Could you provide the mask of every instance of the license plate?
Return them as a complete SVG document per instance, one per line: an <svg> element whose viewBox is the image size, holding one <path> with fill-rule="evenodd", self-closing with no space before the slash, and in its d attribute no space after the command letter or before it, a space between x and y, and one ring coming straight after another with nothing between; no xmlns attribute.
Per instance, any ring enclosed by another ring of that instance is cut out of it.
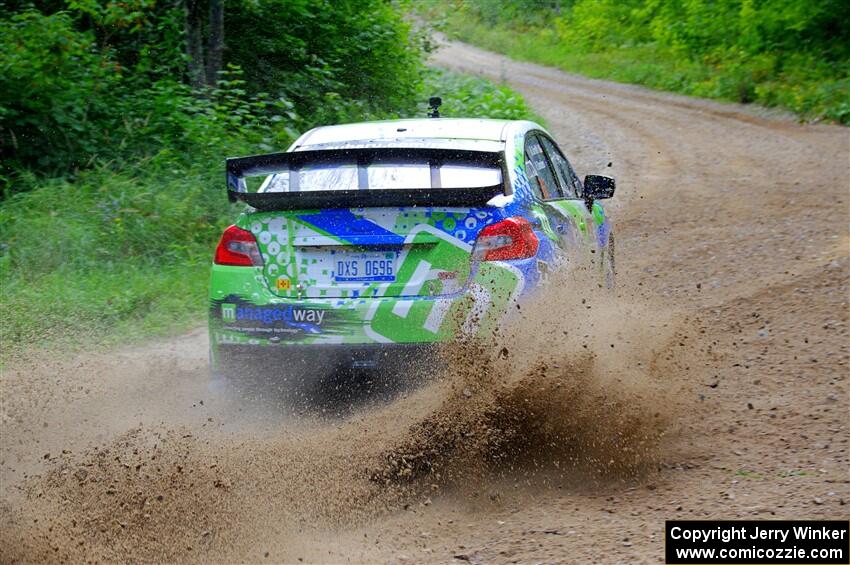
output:
<svg viewBox="0 0 850 565"><path fill-rule="evenodd" d="M390 282L395 281L396 277L395 269L397 256L397 252L371 252L369 253L337 253L333 259L333 279L337 282Z"/></svg>

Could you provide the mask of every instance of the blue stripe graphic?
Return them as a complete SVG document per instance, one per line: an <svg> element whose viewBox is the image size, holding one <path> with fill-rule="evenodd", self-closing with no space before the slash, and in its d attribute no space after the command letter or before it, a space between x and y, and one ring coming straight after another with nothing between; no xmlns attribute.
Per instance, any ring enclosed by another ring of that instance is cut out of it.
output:
<svg viewBox="0 0 850 565"><path fill-rule="evenodd" d="M355 216L350 210L342 209L323 210L317 214L298 215L298 219L303 222L314 226L325 232L354 245L373 244L400 245L404 244L404 237L387 230L376 224L361 217Z"/></svg>

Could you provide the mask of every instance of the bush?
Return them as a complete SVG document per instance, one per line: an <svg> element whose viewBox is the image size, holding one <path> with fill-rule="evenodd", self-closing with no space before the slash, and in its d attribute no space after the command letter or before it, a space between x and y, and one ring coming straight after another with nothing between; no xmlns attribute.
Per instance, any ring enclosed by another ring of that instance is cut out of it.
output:
<svg viewBox="0 0 850 565"><path fill-rule="evenodd" d="M411 32L410 25L390 3L383 0L268 0L261 2L236 2L226 20L226 36L247 39L229 42L228 60L244 69L249 89L284 95L295 102L300 112L313 118L310 123L331 123L340 121L340 114L354 116L367 112L381 115L407 113L415 108L423 70L421 44Z"/></svg>
<svg viewBox="0 0 850 565"><path fill-rule="evenodd" d="M36 5L13 3L9 15L0 18L0 150L4 194L20 186L9 179L23 168L47 175L74 176L77 171L103 162L143 160L165 149L177 154L213 148L220 150L236 139L264 147L278 147L296 131L315 124L410 113L415 109L423 75L422 46L398 12L385 0L274 0L228 2L225 15L226 65L216 86L201 89L188 87L181 4L139 0L117 3L88 0L71 0L65 5L47 0L37 0Z"/></svg>
<svg viewBox="0 0 850 565"><path fill-rule="evenodd" d="M0 157L7 167L24 164L45 171L81 166L103 146L103 131L116 127L113 89L120 88L121 72L108 55L98 50L92 34L79 32L73 28L71 19L67 14L59 13L47 16L35 11L28 11L0 21L0 132Z"/></svg>

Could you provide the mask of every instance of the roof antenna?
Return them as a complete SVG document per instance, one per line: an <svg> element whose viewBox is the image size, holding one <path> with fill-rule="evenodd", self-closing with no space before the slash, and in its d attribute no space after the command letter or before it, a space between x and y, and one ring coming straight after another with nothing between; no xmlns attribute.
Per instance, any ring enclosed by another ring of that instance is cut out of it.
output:
<svg viewBox="0 0 850 565"><path fill-rule="evenodd" d="M429 107L428 118L440 118L439 108L442 103L441 97L435 96L429 98Z"/></svg>

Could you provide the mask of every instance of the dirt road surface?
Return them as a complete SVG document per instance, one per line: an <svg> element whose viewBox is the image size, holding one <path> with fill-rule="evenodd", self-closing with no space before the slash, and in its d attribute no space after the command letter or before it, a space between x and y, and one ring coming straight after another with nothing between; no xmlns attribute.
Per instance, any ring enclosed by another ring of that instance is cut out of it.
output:
<svg viewBox="0 0 850 565"><path fill-rule="evenodd" d="M846 518L850 515L848 473L848 328L850 141L847 127L797 124L789 117L580 78L538 66L520 63L455 43L435 53L436 64L503 80L524 94L571 156L579 173L607 173L619 179L613 208L618 244L618 291L601 295L579 279L567 281L524 310L514 329L480 351L457 350L458 363L439 381L386 402L329 408L307 417L283 413L265 401L252 406L217 396L206 387L206 336L202 329L178 338L115 351L71 356L42 352L9 364L2 372L0 562L34 561L309 562L662 562L665 518L720 519Z"/></svg>

